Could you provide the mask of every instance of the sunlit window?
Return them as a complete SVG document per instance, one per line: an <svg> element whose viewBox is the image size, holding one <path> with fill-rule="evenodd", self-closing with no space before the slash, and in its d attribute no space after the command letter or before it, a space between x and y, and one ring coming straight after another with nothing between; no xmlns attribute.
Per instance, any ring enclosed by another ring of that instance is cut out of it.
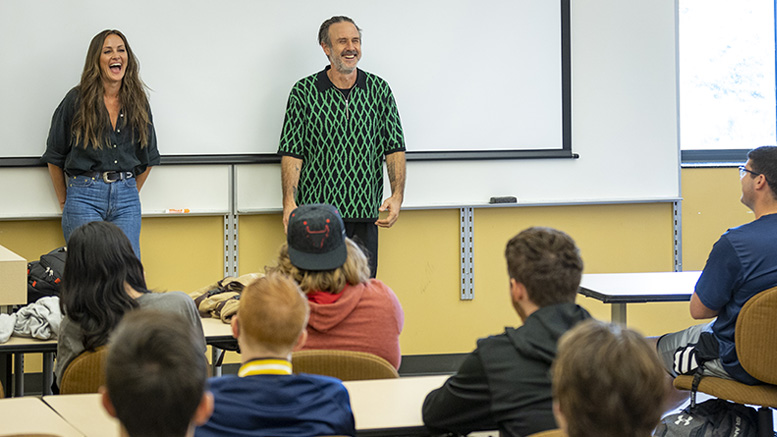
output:
<svg viewBox="0 0 777 437"><path fill-rule="evenodd" d="M775 128L777 121L775 110L775 0L679 0L679 67L680 89L680 143L683 150L749 149L763 145L776 145Z"/></svg>

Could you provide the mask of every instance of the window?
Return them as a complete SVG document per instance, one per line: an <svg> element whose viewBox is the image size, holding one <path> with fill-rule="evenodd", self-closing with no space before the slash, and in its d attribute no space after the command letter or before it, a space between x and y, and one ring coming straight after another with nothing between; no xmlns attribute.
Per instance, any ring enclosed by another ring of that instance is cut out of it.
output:
<svg viewBox="0 0 777 437"><path fill-rule="evenodd" d="M775 130L777 122L775 91L775 0L679 0L679 53L680 141L684 163L691 156L704 157L708 160L725 160L726 155L744 157L747 150L763 145L777 145Z"/></svg>

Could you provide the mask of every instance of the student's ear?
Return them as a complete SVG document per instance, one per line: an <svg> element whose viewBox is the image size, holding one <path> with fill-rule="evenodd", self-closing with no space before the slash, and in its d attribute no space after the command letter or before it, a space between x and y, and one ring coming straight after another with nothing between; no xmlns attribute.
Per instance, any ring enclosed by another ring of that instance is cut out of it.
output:
<svg viewBox="0 0 777 437"><path fill-rule="evenodd" d="M564 431L565 435L567 432L567 424L566 419L561 410L558 401L554 399L552 405L552 409L558 428Z"/></svg>
<svg viewBox="0 0 777 437"><path fill-rule="evenodd" d="M518 302L524 299L527 292L525 286L517 281L513 278L510 278L510 291L511 297L513 302Z"/></svg>
<svg viewBox="0 0 777 437"><path fill-rule="evenodd" d="M232 333L232 335L236 340L239 336L239 330L238 317L236 313L232 318L231 323Z"/></svg>
<svg viewBox="0 0 777 437"><path fill-rule="evenodd" d="M329 57L331 52L331 49L326 45L327 44L323 42L320 44L323 50L327 57Z"/></svg>
<svg viewBox="0 0 777 437"><path fill-rule="evenodd" d="M212 414L214 409L214 397L210 391L205 391L198 406L192 419L195 426L199 426L204 425L208 421Z"/></svg>
<svg viewBox="0 0 777 437"><path fill-rule="evenodd" d="M115 418L117 417L115 409L109 397L107 389L105 386L100 386L98 391L101 395L101 401L104 408L109 415Z"/></svg>
<svg viewBox="0 0 777 437"><path fill-rule="evenodd" d="M292 347L292 351L300 351L306 342L308 335L306 327L305 329L303 329L298 338L293 348Z"/></svg>

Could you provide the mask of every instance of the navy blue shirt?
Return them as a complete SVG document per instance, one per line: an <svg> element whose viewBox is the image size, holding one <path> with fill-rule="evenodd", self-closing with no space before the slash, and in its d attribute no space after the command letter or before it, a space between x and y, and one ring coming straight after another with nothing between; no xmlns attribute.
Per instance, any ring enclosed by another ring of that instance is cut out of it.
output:
<svg viewBox="0 0 777 437"><path fill-rule="evenodd" d="M214 411L208 422L195 430L195 437L243 436L308 437L327 435L356 436L354 420L347 391L340 381L331 377L305 374L285 375L272 375L266 374L241 377L234 375L210 378L210 389L214 397Z"/></svg>
<svg viewBox="0 0 777 437"><path fill-rule="evenodd" d="M752 222L729 230L720 237L713 247L701 276L695 287L695 291L702 304L714 311L718 311L718 315L713 325L713 332L719 343L719 351L722 365L731 376L743 382L752 384L758 382L741 367L736 352L734 342L734 332L737 319L742 307L750 298L759 293L777 285L777 214L763 216Z"/></svg>
<svg viewBox="0 0 777 437"><path fill-rule="evenodd" d="M105 127L105 135L99 139L107 138L107 143L96 149L90 144L85 149L82 138L77 145L72 130L72 125L80 99L78 87L71 89L54 112L47 142L47 148L41 159L45 162L64 169L68 174L77 175L90 172L119 171L131 171L136 175L144 173L148 166L158 165L160 161L153 121L148 127L148 145L141 147L138 134L128 127L124 109L121 110L115 129L108 123ZM149 109L149 119L151 114Z"/></svg>

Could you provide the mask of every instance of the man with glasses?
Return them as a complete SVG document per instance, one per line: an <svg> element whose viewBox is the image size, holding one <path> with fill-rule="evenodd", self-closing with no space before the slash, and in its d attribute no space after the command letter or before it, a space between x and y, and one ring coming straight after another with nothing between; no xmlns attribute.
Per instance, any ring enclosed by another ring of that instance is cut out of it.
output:
<svg viewBox="0 0 777 437"><path fill-rule="evenodd" d="M691 316L696 319L716 319L711 322L691 327L683 331L665 335L658 339L657 347L666 368L672 375L694 373L701 365L703 374L732 379L751 385L760 383L740 366L735 349L734 332L738 314L745 303L756 294L777 285L777 146L764 146L750 151L745 165L739 167L742 194L740 201L754 212L755 221L727 230L714 245L691 298L690 307Z"/></svg>

